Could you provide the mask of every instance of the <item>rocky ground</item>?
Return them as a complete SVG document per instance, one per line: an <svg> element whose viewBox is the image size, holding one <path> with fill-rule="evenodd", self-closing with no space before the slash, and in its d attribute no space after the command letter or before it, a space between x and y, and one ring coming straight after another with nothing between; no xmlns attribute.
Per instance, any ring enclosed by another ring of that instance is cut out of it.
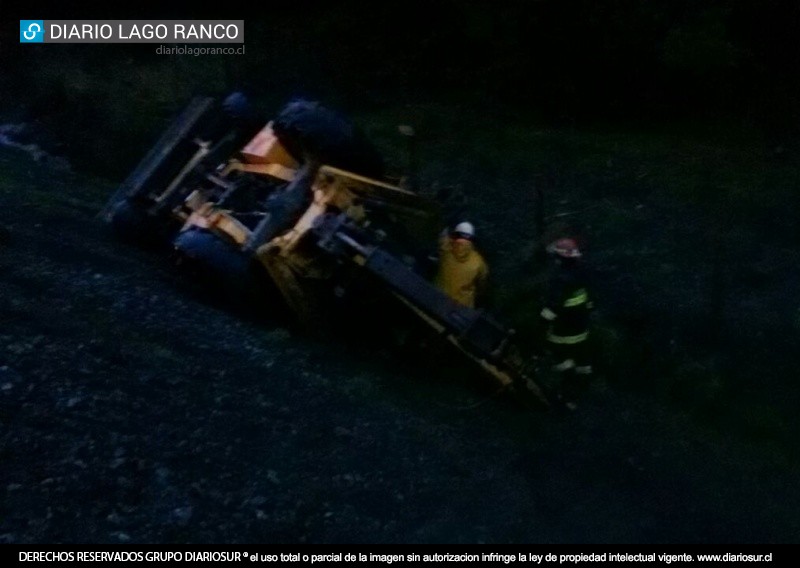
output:
<svg viewBox="0 0 800 568"><path fill-rule="evenodd" d="M166 258L111 241L96 215L115 185L36 162L18 149L0 149L0 454L0 541L19 543L64 542L334 542L797 542L799 457L781 439L749 436L703 425L676 406L600 379L575 414L525 412L505 399L488 398L479 384L444 377L432 366L406 364L345 345L314 341L278 326L246 319L191 294Z"/></svg>

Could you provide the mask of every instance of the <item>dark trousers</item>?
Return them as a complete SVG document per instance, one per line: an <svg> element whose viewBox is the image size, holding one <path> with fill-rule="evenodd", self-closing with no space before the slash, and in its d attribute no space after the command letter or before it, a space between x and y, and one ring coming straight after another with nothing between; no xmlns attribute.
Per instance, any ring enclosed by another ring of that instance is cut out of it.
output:
<svg viewBox="0 0 800 568"><path fill-rule="evenodd" d="M565 401L573 401L588 388L593 373L593 369L588 355L587 340L573 344L563 344L547 341L548 348L553 358L552 369L560 376L560 394Z"/></svg>

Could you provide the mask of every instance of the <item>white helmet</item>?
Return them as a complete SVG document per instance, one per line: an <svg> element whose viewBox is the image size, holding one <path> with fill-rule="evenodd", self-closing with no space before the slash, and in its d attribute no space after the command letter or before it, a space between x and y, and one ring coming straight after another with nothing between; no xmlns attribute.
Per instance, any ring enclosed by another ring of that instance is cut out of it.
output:
<svg viewBox="0 0 800 568"><path fill-rule="evenodd" d="M459 238L463 238L468 240L472 240L475 235L475 231L474 227L471 223L467 222L459 222L455 227L452 233L455 237Z"/></svg>

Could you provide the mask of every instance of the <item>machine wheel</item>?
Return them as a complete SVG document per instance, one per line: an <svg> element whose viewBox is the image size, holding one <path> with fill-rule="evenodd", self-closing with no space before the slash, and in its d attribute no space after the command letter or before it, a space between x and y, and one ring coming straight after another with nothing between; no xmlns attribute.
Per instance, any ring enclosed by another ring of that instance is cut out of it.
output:
<svg viewBox="0 0 800 568"><path fill-rule="evenodd" d="M300 162L310 157L322 163L370 177L381 178L386 170L383 160L379 153L366 138L364 134L350 122L339 115L315 102L299 100L291 102L283 108L273 122L273 131L290 154Z"/></svg>
<svg viewBox="0 0 800 568"><path fill-rule="evenodd" d="M110 209L107 217L113 232L121 240L134 244L147 247L162 246L169 241L169 235L178 228L177 223L170 218L160 218L149 215L147 206L129 199L123 199L115 203Z"/></svg>
<svg viewBox="0 0 800 568"><path fill-rule="evenodd" d="M178 234L173 243L179 265L190 278L202 284L218 301L231 307L248 311L282 315L284 311L279 293L265 273L249 254L244 253L235 245L204 229L192 228Z"/></svg>

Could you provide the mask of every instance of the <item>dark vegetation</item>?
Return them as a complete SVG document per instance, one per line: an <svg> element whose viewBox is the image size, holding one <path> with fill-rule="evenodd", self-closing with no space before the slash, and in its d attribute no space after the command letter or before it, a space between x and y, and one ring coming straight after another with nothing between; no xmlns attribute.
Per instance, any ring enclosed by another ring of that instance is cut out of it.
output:
<svg viewBox="0 0 800 568"><path fill-rule="evenodd" d="M69 159L82 178L28 166L22 153L3 154L0 230L3 281L0 386L8 384L3 445L7 494L2 531L6 540L134 540L709 541L796 541L797 421L800 227L798 221L800 78L796 72L800 7L791 2L541 0L494 6L452 2L426 13L376 4L369 13L345 5L310 19L305 11L273 6L267 19L247 14L246 56L157 56L154 46L19 46L14 25L1 29L0 88L2 122L27 124L20 136ZM163 264L109 243L90 216L114 184L130 170L170 117L196 92L216 94L246 89L269 114L291 96L316 97L353 115L398 171L404 167L396 124L413 124L419 133L422 186L459 187L468 197L463 209L474 219L493 271L494 309L515 323L524 339L532 338L540 285L532 258L535 230L534 191L544 193L549 234L575 230L587 248L599 307L595 345L603 375L573 420L520 417L494 401L465 412L423 402L479 395L447 382L423 385L363 354L339 355L322 346L242 321L181 296ZM210 454L256 452L274 443L279 460L310 472L308 476L251 460L239 474L199 463ZM421 504L455 479L462 480L442 498L469 520L485 507L512 507L487 525L459 523ZM224 322L204 344L214 346L216 363L174 339L211 318ZM42 455L71 447L65 468L44 459L16 472L22 442ZM353 442L349 452L311 465L300 453L334 451L327 434ZM91 490L106 495L84 513L90 524L67 527L71 512ZM388 497L405 502L395 527L374 503ZM417 470L415 451L430 464L419 486L397 487ZM78 312L80 320L48 317L36 297L57 301L51 309ZM48 513L50 484L76 501ZM205 407L214 424L188 426L176 416L195 415ZM84 434L95 427L71 416L85 404L96 404L78 416L102 425L109 435ZM125 425L104 411L114 406L138 415ZM271 375L267 362L279 359L297 371ZM218 475L232 475L215 494L202 484ZM157 440L136 430L149 423L162 424ZM160 310L177 314L169 324L146 319ZM478 438L479 457L466 458L469 437ZM92 18L136 17L108 8ZM326 476L333 476L333 498L321 495ZM485 492L476 505L456 492ZM747 532L755 515L764 521L762 532ZM161 394L183 392L160 409ZM230 526L216 521L220 510L231 514ZM109 397L112 406L95 401L90 392ZM87 435L103 450L76 442ZM145 322L135 329L123 323L128 317ZM69 426L47 435L50 422ZM183 11L163 17L203 17ZM180 478L201 470L200 481ZM108 464L90 461L109 452ZM58 245L61 234L76 236Z"/></svg>

